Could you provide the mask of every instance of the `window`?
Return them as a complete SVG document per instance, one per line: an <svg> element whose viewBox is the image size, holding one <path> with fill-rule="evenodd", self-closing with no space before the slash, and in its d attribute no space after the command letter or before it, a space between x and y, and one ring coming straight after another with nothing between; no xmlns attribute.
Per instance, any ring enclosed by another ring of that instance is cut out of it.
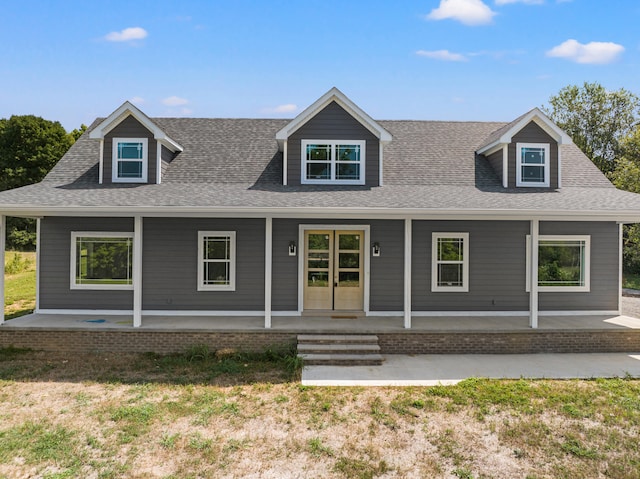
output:
<svg viewBox="0 0 640 479"><path fill-rule="evenodd" d="M347 184L356 185L365 183L364 167L365 163L365 141L357 141L343 140L339 141L323 140L303 140L301 144L302 152L302 176L301 183L306 184Z"/></svg>
<svg viewBox="0 0 640 479"><path fill-rule="evenodd" d="M198 268L198 291L219 290L235 291L235 232L228 232L200 231L198 237L198 255L199 259Z"/></svg>
<svg viewBox="0 0 640 479"><path fill-rule="evenodd" d="M516 186L521 187L549 187L550 153L550 149L548 144L529 143L517 143L516 153L517 157L516 174Z"/></svg>
<svg viewBox="0 0 640 479"><path fill-rule="evenodd" d="M468 292L469 288L469 233L432 233L432 291L437 292Z"/></svg>
<svg viewBox="0 0 640 479"><path fill-rule="evenodd" d="M148 157L148 138L113 138L112 182L119 182L142 183L147 183Z"/></svg>
<svg viewBox="0 0 640 479"><path fill-rule="evenodd" d="M71 232L71 289L133 289L132 275L133 253L133 233L95 232Z"/></svg>
<svg viewBox="0 0 640 479"><path fill-rule="evenodd" d="M538 260L538 285L541 292L557 291L568 292L588 292L590 288L590 236L541 236L539 237ZM530 292L530 285L531 267L530 263L531 239L527 234L527 269L526 290Z"/></svg>

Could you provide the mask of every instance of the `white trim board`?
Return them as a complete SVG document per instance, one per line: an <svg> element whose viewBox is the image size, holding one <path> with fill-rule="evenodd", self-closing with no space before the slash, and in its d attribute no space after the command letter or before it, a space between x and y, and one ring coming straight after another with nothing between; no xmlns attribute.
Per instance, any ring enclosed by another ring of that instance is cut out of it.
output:
<svg viewBox="0 0 640 479"><path fill-rule="evenodd" d="M246 316L264 316L264 311L235 311L171 310L142 310L142 316L174 316L178 317L193 316L229 316L233 317ZM436 317L440 316L461 317L467 316L476 317L496 317L519 316L525 317L529 315L529 311L412 311L412 317ZM33 313L49 315L103 315L107 316L122 315L132 315L134 310L102 310L80 309L36 309ZM620 315L620 311L610 310L594 311L589 310L585 311L540 311L540 316L597 316ZM366 316L377 317L403 317L403 311L368 311ZM272 316L289 317L302 317L298 311L273 311Z"/></svg>

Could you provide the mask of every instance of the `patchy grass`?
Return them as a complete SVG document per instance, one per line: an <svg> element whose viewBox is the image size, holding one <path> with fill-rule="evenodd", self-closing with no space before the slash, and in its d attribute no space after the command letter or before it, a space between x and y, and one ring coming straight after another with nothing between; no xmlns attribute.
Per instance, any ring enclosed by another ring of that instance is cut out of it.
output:
<svg viewBox="0 0 640 479"><path fill-rule="evenodd" d="M94 477L105 478L146 477L222 477L431 478L571 478L598 477L640 479L640 381L626 378L573 381L469 379L455 386L366 388L305 387L292 380L284 351L245 355L233 351L213 352L199 345L180 355L51 354L15 349L0 349L0 477Z"/></svg>
<svg viewBox="0 0 640 479"><path fill-rule="evenodd" d="M36 286L35 257L35 253L15 252L7 252L5 256L5 318L10 319L31 313L35 307Z"/></svg>

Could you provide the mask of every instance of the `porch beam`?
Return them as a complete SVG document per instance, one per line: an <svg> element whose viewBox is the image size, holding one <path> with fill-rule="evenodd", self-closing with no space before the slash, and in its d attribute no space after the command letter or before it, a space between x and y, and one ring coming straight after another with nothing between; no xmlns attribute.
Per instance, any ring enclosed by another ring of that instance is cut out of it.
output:
<svg viewBox="0 0 640 479"><path fill-rule="evenodd" d="M412 244L412 220L408 218L405 221L405 230L404 234L405 238L404 259L404 328L411 329L412 312L411 277Z"/></svg>
<svg viewBox="0 0 640 479"><path fill-rule="evenodd" d="M5 295L5 274L4 270L5 258L6 236L6 218L4 215L0 215L0 262L2 265L2 274L0 274L0 298L1 302L0 315L0 325L4 324L5 313L4 315Z"/></svg>
<svg viewBox="0 0 640 479"><path fill-rule="evenodd" d="M133 326L137 328L141 326L142 316L142 249L143 222L141 216L134 216L133 259Z"/></svg>
<svg viewBox="0 0 640 479"><path fill-rule="evenodd" d="M531 328L536 329L538 328L538 316L539 310L538 299L538 279L539 233L539 220L535 219L531 220L530 229L531 244L529 261L531 266L530 269L530 299L529 324Z"/></svg>
<svg viewBox="0 0 640 479"><path fill-rule="evenodd" d="M264 327L267 329L271 328L272 310L272 254L273 256L272 247L273 243L272 236L272 217L267 217L265 221L265 289L264 293L265 299L265 318Z"/></svg>

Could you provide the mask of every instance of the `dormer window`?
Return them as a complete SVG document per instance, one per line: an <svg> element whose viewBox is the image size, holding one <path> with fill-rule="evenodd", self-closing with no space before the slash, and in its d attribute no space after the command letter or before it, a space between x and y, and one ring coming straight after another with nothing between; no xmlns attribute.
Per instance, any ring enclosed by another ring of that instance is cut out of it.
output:
<svg viewBox="0 0 640 479"><path fill-rule="evenodd" d="M147 183L148 159L148 142L147 138L113 138L113 147L112 182Z"/></svg>
<svg viewBox="0 0 640 479"><path fill-rule="evenodd" d="M301 140L303 162L301 184L331 184L360 185L365 184L365 141L353 140Z"/></svg>
<svg viewBox="0 0 640 479"><path fill-rule="evenodd" d="M516 154L516 187L549 187L550 183L549 179L550 177L550 149L549 144L537 143L517 143Z"/></svg>

